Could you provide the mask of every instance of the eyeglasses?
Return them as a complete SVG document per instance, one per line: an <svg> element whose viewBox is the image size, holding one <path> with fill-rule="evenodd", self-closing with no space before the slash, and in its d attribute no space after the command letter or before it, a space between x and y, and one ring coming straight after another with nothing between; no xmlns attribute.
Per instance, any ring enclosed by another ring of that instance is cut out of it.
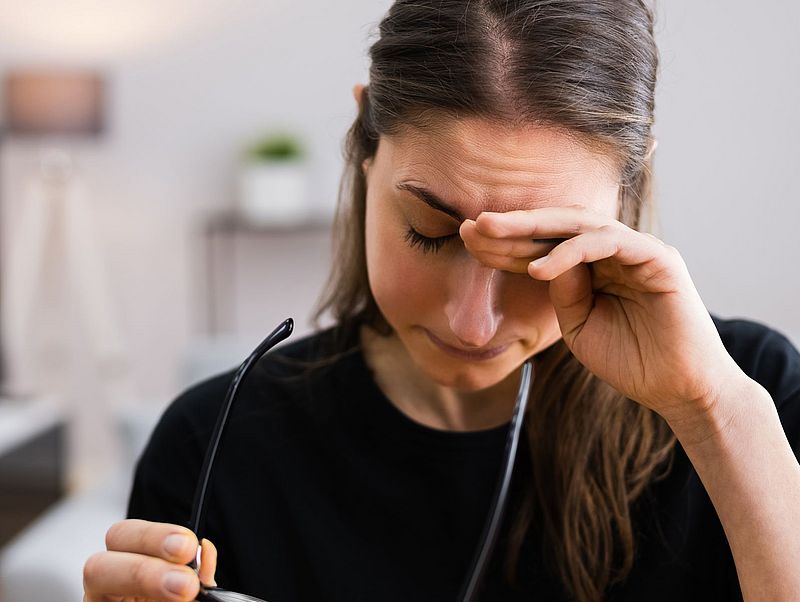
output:
<svg viewBox="0 0 800 602"><path fill-rule="evenodd" d="M473 602L476 597L485 569L494 547L505 508L524 415L528 400L533 373L532 363L528 360L522 365L522 373L514 411L506 441L505 454L493 500L484 528L481 541L476 550L470 571L457 600L464 602ZM214 462L220 451L220 443L241 382L254 366L270 349L290 336L293 330L294 321L289 318L276 327L258 346L239 367L228 389L214 428L201 470L195 493L190 527L201 543L203 537L205 512L208 489L212 477ZM266 602L262 599L213 586L201 584L196 600L203 602ZM199 545L196 558L188 565L199 573L201 553Z"/></svg>

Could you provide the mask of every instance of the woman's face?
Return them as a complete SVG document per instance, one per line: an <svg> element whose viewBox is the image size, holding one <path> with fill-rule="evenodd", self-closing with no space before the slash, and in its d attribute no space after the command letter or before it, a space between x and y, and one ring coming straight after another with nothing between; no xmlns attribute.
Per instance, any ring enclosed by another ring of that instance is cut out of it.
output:
<svg viewBox="0 0 800 602"><path fill-rule="evenodd" d="M363 164L367 178L366 247L369 284L378 306L416 366L436 383L465 392L481 390L503 381L529 357L562 338L548 292L549 283L533 280L530 276L492 269L480 263L465 248L457 232L462 219L475 219L482 211L506 211L551 206L578 205L617 218L618 176L607 158L592 152L561 131L539 127L512 128L476 118L445 121L434 130L409 129L393 137L381 137L376 155ZM542 256L554 246L542 245Z"/></svg>

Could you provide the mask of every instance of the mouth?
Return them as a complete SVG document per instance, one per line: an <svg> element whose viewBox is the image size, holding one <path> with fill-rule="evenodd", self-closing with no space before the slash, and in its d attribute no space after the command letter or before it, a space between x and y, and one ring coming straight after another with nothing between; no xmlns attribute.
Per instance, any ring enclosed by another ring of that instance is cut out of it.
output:
<svg viewBox="0 0 800 602"><path fill-rule="evenodd" d="M471 361L486 361L498 356L507 350L510 344L506 344L501 346L485 349L468 350L458 347L452 346L444 342L427 329L423 329L426 333L431 341L439 348L449 354L460 359Z"/></svg>

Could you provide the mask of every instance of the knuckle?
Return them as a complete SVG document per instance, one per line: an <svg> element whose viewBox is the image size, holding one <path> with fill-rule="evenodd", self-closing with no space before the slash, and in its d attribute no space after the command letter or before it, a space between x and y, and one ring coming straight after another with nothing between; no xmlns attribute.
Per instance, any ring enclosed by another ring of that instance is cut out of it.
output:
<svg viewBox="0 0 800 602"><path fill-rule="evenodd" d="M670 245L665 244L664 249L666 253L666 257L667 259L666 264L670 266L673 269L681 270L685 268L686 265L683 257L678 249Z"/></svg>
<svg viewBox="0 0 800 602"><path fill-rule="evenodd" d="M619 222L614 222L610 223L605 223L599 226L598 230L605 234L616 233L621 230Z"/></svg>
<svg viewBox="0 0 800 602"><path fill-rule="evenodd" d="M132 541L135 551L146 551L148 548L147 542L148 543L149 536L147 529L140 525L141 528L132 529Z"/></svg>
<svg viewBox="0 0 800 602"><path fill-rule="evenodd" d="M502 228L496 221L492 219L492 216L481 213L475 220L476 227L481 234L495 236L501 232Z"/></svg>

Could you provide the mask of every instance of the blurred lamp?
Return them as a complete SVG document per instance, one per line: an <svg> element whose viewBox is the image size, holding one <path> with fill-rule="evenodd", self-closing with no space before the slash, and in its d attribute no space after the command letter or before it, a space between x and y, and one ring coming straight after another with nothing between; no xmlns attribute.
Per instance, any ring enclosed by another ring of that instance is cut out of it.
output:
<svg viewBox="0 0 800 602"><path fill-rule="evenodd" d="M95 135L102 132L104 124L104 82L98 74L90 72L34 71L20 71L8 74L4 81L5 113L4 125L7 133L17 135Z"/></svg>
<svg viewBox="0 0 800 602"><path fill-rule="evenodd" d="M67 259L66 264L73 273L69 274L69 281L76 282L82 305L93 314L89 326L105 346L112 345L116 339L103 286L98 251L93 247L90 210L77 184L71 153L60 147L68 138L97 136L103 132L105 123L106 86L102 77L94 71L38 69L34 70L14 70L7 73L3 80L4 132L8 137L44 138L40 159L38 184L35 194L21 202L19 217L14 221L15 244L11 249L13 257L5 263L9 281L18 283L4 295L5 310L16 317L6 325L14 333L4 333L6 339L16 341L25 340L25 325L31 322L34 303L39 295L38 284L46 263L54 260L47 241L53 235L63 246L54 254Z"/></svg>

